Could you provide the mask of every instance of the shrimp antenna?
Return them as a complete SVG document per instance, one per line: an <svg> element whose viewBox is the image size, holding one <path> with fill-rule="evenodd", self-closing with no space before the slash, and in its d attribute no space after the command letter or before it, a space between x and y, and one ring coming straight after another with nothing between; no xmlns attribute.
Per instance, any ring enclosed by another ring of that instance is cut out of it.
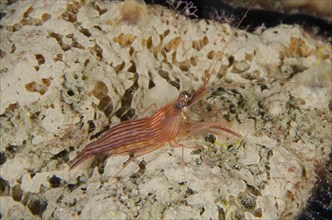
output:
<svg viewBox="0 0 332 220"><path fill-rule="evenodd" d="M176 28L179 34L180 39L181 43L181 45L183 52L185 55L187 65L190 67L189 61L186 48L185 49L183 38L181 32L181 31L178 24L176 20L177 15L175 12L181 5L182 3L186 4L185 2L179 1L175 7L172 2L173 1L167 0L167 4L171 7L171 9ZM185 16L189 16L191 15L197 17L197 15L195 15L195 13L197 10L196 6L194 6L190 1L190 6L184 15ZM192 90L192 79L190 76L190 90ZM192 12L190 12L190 9L194 9L194 11Z"/></svg>
<svg viewBox="0 0 332 220"><path fill-rule="evenodd" d="M223 47L222 50L217 53L208 70L205 74L207 74L205 80L204 79L204 84L207 84L209 81L215 68L217 60L219 59L224 52L224 51L233 39L235 35L233 30L230 37ZM253 0L243 16L236 26L236 29L238 29L249 12L253 6L255 2L255 0Z"/></svg>
<svg viewBox="0 0 332 220"><path fill-rule="evenodd" d="M217 61L222 55L224 51L227 47L234 37L234 31L233 31L229 39L223 47L221 51L218 51L218 52L215 57L210 66L205 74L204 87L208 83L214 71ZM186 47L185 49L183 38L178 24L176 20L177 15L175 11L179 8L182 3L185 3L181 1L179 1L176 5L175 7L172 2L173 1L168 0L167 2L169 6L173 9L172 11L173 17L177 31L178 31L181 43L182 49L183 50L188 66L190 63L188 57ZM189 16L191 15L195 17L198 17L194 14L197 10L196 6L193 6L191 1L187 11L186 10L184 16ZM255 2L255 0L253 0L243 16L236 26L236 29L238 29L249 12L253 6ZM190 78L190 87L189 91L193 89L192 82L192 78ZM191 8L193 11L192 13L190 10Z"/></svg>

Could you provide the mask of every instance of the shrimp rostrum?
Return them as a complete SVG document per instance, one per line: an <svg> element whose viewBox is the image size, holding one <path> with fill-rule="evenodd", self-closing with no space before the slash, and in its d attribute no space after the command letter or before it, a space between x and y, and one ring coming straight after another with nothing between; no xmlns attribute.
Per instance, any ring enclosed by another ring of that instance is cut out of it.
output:
<svg viewBox="0 0 332 220"><path fill-rule="evenodd" d="M178 98L162 107L152 115L147 117L121 122L113 127L97 140L89 144L76 156L71 165L71 169L75 167L85 160L93 156L110 155L130 155L135 157L140 156L161 148L164 144L173 142L177 143L178 140L197 132L217 130L228 133L237 137L241 138L241 135L231 129L228 123L222 122L189 122L186 118L186 111L192 106L199 101L206 91L206 87L211 76L212 75L206 77L202 86L195 91L189 92L184 91L180 93Z"/></svg>

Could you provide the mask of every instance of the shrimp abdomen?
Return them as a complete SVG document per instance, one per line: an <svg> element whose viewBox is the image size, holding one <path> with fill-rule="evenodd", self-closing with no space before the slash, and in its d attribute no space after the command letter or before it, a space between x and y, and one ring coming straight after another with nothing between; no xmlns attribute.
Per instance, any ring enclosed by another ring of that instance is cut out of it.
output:
<svg viewBox="0 0 332 220"><path fill-rule="evenodd" d="M151 140L147 139L146 131L144 128L147 122L146 120L138 119L139 120L127 121L119 124L115 126L105 133L102 137L95 141L87 145L75 158L72 163L70 168L72 169L85 160L91 157L96 155L100 155L108 153L115 154L129 154L139 146L143 146L149 144L151 144Z"/></svg>

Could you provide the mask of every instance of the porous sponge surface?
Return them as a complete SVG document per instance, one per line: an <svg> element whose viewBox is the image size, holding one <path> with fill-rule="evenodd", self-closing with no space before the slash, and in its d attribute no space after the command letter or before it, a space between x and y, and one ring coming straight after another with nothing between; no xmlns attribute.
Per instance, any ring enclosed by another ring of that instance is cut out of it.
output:
<svg viewBox="0 0 332 220"><path fill-rule="evenodd" d="M329 45L310 36L297 26L281 26L253 34L233 29L229 25L203 20L189 20L165 8L134 2L129 14L123 3L116 2L78 1L19 1L5 8L7 14L1 21L1 64L0 68L1 90L0 120L1 140L1 213L4 218L83 218L87 219L104 218L174 218L180 216L187 218L258 218L273 219L294 217L305 205L315 181L315 168L324 164L330 152L331 108L331 50ZM209 85L213 85L210 94L188 112L188 122L196 116L201 120L222 120L222 115L233 124L235 130L245 136L243 141L227 142L220 133L216 140L205 133L194 134L180 142L189 147L205 146L204 150L185 148L184 154L185 166L181 165L181 149L169 147L136 159L114 179L114 176L128 158L127 156L112 156L103 164L91 166L87 163L69 172L69 163L76 155L94 136L108 125L112 126L120 121L151 114L149 106L154 103L157 109L177 97L180 91L196 89L202 84L206 72L213 74ZM213 59L220 50L222 54L214 66Z"/></svg>

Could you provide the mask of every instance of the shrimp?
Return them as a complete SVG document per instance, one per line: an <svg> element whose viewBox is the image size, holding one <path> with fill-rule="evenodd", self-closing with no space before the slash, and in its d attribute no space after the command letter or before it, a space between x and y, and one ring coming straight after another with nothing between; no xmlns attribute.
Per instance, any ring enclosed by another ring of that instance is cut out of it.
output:
<svg viewBox="0 0 332 220"><path fill-rule="evenodd" d="M81 162L94 155L106 154L119 155L123 154L136 155L143 155L159 148L166 142L175 138L180 131L181 126L184 122L183 112L182 109L186 107L188 100L188 95L186 92L182 92L177 99L161 108L151 116L133 120L125 121L114 126L99 139L86 146L76 157L71 164L71 168L76 167Z"/></svg>
<svg viewBox="0 0 332 220"><path fill-rule="evenodd" d="M85 160L93 156L106 154L117 155L134 155L135 157L140 156L158 149L167 143L199 131L205 130L206 131L213 129L219 129L240 138L243 136L232 130L222 122L187 122L185 114L188 108L196 103L206 91L206 86L210 78L207 78L202 86L197 90L192 92L191 94L185 91L181 92L177 99L167 104L152 115L150 116L134 120L125 121L118 124L113 127L97 140L89 144L76 156L71 165L70 169L75 167Z"/></svg>
<svg viewBox="0 0 332 220"><path fill-rule="evenodd" d="M201 99L206 92L207 86L212 75L217 60L223 52L218 52L205 75L205 78L202 85L196 90L188 91L184 91L180 93L178 98L174 100L162 107L151 116L141 118L133 120L124 121L114 126L99 139L89 144L75 157L70 166L71 170L87 159L93 156L104 155L129 155L136 157L144 155L160 148L167 143L176 143L180 139L198 132L214 132L217 130L228 133L241 139L242 137L240 134L230 128L230 124L224 121L218 122L189 122L186 117L187 110ZM232 34L230 38L221 50L223 51L231 40L233 36ZM242 22L243 18L239 24Z"/></svg>

